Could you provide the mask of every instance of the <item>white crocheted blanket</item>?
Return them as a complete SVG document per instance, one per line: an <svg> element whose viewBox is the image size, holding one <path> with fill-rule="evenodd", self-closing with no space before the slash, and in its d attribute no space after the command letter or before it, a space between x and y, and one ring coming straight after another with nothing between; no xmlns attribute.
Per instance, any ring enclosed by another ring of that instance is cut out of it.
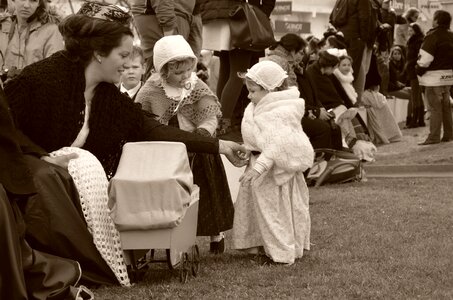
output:
<svg viewBox="0 0 453 300"><path fill-rule="evenodd" d="M78 154L78 159L72 159L69 163L68 170L73 179L78 191L82 210L89 230L93 237L93 241L99 252L111 269L122 286L130 286L130 282L128 276L120 240L120 236L110 216L108 205L108 180L101 164L96 157L86 150L74 147L65 147L61 149L53 152L50 155L54 157L74 153Z"/></svg>

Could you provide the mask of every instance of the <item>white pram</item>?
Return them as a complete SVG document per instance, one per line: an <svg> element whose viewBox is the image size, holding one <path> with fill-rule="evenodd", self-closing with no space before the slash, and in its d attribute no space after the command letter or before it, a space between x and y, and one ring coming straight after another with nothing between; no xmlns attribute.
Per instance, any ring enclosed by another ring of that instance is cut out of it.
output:
<svg viewBox="0 0 453 300"><path fill-rule="evenodd" d="M135 255L136 250L151 250L151 262L167 262L170 269L179 268L179 274L181 282L187 282L189 273L196 277L199 269L199 251L196 241L198 211L199 189L194 183L185 145L177 142L139 142L125 144L116 174L111 180L109 186L109 207L111 211L111 216L120 234L122 248L131 279L135 280L138 274L137 261ZM154 260L154 249L166 249L167 260Z"/></svg>

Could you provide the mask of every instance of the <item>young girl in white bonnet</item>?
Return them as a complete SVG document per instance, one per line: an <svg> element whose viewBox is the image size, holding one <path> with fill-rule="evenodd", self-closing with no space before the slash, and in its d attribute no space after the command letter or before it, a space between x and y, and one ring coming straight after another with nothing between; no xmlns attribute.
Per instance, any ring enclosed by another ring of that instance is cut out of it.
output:
<svg viewBox="0 0 453 300"><path fill-rule="evenodd" d="M153 62L155 71L146 82L137 95L136 102L141 103L143 109L156 115L156 119L163 124L177 125L181 129L207 136L214 136L218 123L218 119L221 115L220 104L217 98L205 83L196 76L195 69L197 59L189 45L183 37L179 35L165 36L156 42L153 52ZM209 154L196 154L193 160L192 169L194 177L194 183L200 187L200 196L197 231L197 236L211 236L210 252L215 253L223 253L225 248L223 232L232 228L234 209L223 164L219 155Z"/></svg>
<svg viewBox="0 0 453 300"><path fill-rule="evenodd" d="M301 120L304 113L304 100L299 97L299 91L295 88L285 89L287 74L279 65L271 61L263 61L254 65L245 75L245 82L249 92L248 96L251 102L245 110L241 128L244 144L251 153L249 164L240 179L241 185L236 203L232 238L233 248L245 250L252 254L263 254L264 262L291 264L298 258L302 257L304 249L309 249L310 237L309 193L302 173L313 165L314 153L313 149L301 126Z"/></svg>

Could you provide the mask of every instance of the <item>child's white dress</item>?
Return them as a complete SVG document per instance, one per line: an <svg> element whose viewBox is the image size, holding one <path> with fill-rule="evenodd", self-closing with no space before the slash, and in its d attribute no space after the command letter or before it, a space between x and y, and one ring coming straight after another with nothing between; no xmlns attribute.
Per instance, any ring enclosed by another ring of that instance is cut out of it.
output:
<svg viewBox="0 0 453 300"><path fill-rule="evenodd" d="M256 106L251 102L246 109L242 123L242 133L245 146L251 150L261 152L261 154L252 156L246 170L252 168L257 161L262 165L266 166L267 170L258 177L251 186L240 186L235 208L232 243L234 249L245 249L254 247L263 246L266 253L273 261L290 264L303 255L303 249L309 249L310 243L309 193L302 172L312 166L314 155L313 149L301 126L301 119L304 113L304 100L299 98L299 93L296 88L283 91L270 93L261 100Z"/></svg>

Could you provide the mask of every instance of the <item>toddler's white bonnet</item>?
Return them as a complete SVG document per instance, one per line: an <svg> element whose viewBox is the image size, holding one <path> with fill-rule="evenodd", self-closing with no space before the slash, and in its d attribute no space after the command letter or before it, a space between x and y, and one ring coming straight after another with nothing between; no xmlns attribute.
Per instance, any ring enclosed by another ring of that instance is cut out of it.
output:
<svg viewBox="0 0 453 300"><path fill-rule="evenodd" d="M264 60L257 63L250 68L245 75L245 77L250 79L261 86L266 90L271 91L278 87L282 85L283 81L289 76L287 74L276 62Z"/></svg>
<svg viewBox="0 0 453 300"><path fill-rule="evenodd" d="M163 66L170 61L174 59L193 58L197 59L193 51L188 43L183 36L179 35L171 35L169 36L165 36L158 40L155 44L153 50L153 62L155 70L159 73Z"/></svg>

